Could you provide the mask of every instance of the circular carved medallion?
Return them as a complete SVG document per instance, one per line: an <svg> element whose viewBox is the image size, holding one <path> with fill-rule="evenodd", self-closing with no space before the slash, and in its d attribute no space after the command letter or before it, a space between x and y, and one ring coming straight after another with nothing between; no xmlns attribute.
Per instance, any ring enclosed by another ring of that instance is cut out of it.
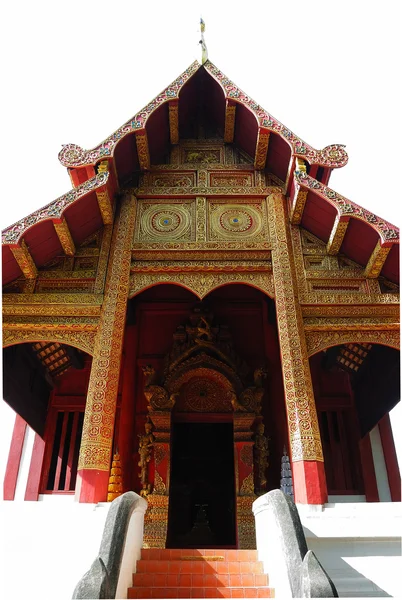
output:
<svg viewBox="0 0 402 600"><path fill-rule="evenodd" d="M243 210L236 209L232 209L226 211L221 214L220 219L220 223L221 227L227 231L232 232L243 232L249 230L253 222L252 218L250 214Z"/></svg>
<svg viewBox="0 0 402 600"><path fill-rule="evenodd" d="M177 409L188 412L227 412L231 411L231 406L228 394L228 390L224 388L217 382L211 379L206 379L194 378L187 383L182 391L181 397Z"/></svg>
<svg viewBox="0 0 402 600"><path fill-rule="evenodd" d="M162 205L153 205L145 209L141 216L141 238L148 240L162 241L175 240L188 237L190 229L190 212L183 206L177 205L171 205L167 208Z"/></svg>
<svg viewBox="0 0 402 600"><path fill-rule="evenodd" d="M255 206L249 206L232 204L232 205L225 204L214 206L211 216L211 221L212 233L219 238L232 239L249 238L258 236L262 232L263 224L263 217L260 211Z"/></svg>
<svg viewBox="0 0 402 600"><path fill-rule="evenodd" d="M156 231L161 232L170 232L174 231L179 227L181 220L179 215L171 211L165 211L160 211L155 213L152 218L152 226Z"/></svg>

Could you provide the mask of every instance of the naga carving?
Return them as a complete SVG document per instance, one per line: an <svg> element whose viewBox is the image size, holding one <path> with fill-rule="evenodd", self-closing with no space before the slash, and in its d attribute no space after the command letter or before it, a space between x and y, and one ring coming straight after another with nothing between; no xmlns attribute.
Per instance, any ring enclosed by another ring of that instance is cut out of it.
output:
<svg viewBox="0 0 402 600"><path fill-rule="evenodd" d="M231 401L235 412L245 412L254 413L259 416L261 412L261 404L264 393L263 380L268 376L266 371L262 366L254 371L254 386L249 386L240 394L239 398L233 397Z"/></svg>
<svg viewBox="0 0 402 600"><path fill-rule="evenodd" d="M168 411L172 409L175 403L175 394L169 394L165 388L156 384L157 376L155 369L151 365L147 365L142 368L145 378L144 394L148 403L148 411Z"/></svg>

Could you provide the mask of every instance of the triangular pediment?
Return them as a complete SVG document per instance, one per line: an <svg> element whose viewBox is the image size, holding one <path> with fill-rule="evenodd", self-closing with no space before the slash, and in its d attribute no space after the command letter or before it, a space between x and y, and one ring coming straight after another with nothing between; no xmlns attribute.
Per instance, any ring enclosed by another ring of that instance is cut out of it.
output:
<svg viewBox="0 0 402 600"><path fill-rule="evenodd" d="M203 66L196 61L155 98L95 148L86 150L74 144L65 145L59 155L60 162L68 168L74 188L56 200L3 231L3 282L6 286L23 277L33 280L37 271L59 271L62 266L61 254L71 259L88 238L113 221L114 204L118 193L126 186L137 188L154 169L193 169L194 182L185 191L196 196L214 193L213 177L217 187L224 181L233 181L233 176L205 173L213 165L222 171L234 164L238 169L250 167L252 184L244 176L246 195L248 186L254 186L254 193L266 193L266 186L278 186L289 197L291 222L300 225L327 245L332 244L329 255L342 255L353 263L341 262L339 268L355 268L352 263L359 264L369 277L383 276L397 282L399 230L395 227L343 197L327 187L331 170L345 165L348 159L344 146L337 144L318 150L303 141L246 94L208 59ZM196 146L210 143L221 144L221 158L215 158L211 152L201 152ZM196 143L191 160L183 160L183 147L190 139ZM306 244L315 245L312 238L306 238ZM158 187L153 193L162 194ZM172 197L176 190L167 191ZM225 193L231 192L229 184Z"/></svg>

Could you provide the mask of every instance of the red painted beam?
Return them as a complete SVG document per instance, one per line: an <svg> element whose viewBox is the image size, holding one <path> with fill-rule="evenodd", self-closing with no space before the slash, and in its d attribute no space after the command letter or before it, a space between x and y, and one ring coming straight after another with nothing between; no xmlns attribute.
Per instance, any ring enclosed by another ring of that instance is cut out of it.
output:
<svg viewBox="0 0 402 600"><path fill-rule="evenodd" d="M4 480L3 495L3 500L14 500L17 481L22 453L26 430L27 424L18 414L16 416L9 453Z"/></svg>
<svg viewBox="0 0 402 600"><path fill-rule="evenodd" d="M386 466L391 497L392 501L397 502L401 502L401 477L396 454L394 440L389 416L388 412L378 423L383 450L384 457Z"/></svg>

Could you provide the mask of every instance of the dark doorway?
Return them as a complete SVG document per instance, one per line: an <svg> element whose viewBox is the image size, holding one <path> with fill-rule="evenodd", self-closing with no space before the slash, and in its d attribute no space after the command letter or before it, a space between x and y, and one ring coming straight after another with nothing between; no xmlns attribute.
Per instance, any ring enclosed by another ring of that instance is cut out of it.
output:
<svg viewBox="0 0 402 600"><path fill-rule="evenodd" d="M183 548L236 547L235 514L234 448L233 441L233 423L203 423L186 422L173 424L171 477L170 488L169 513L167 543L167 548Z"/></svg>

